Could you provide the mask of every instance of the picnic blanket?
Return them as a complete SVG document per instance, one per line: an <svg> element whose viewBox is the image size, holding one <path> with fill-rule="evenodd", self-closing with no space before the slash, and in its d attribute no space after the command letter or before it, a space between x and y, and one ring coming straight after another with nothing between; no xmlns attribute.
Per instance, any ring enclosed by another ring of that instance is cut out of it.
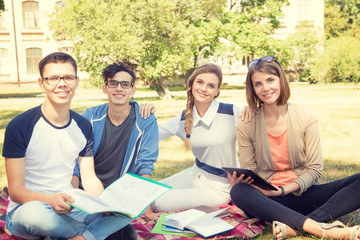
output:
<svg viewBox="0 0 360 240"><path fill-rule="evenodd" d="M24 240L24 239L14 236L12 236L8 235L5 231L6 213L7 208L9 203L8 192L6 187L1 191L0 192L0 239L3 240Z"/></svg>
<svg viewBox="0 0 360 240"><path fill-rule="evenodd" d="M223 218L226 222L230 223L235 228L232 230L206 239L247 239L255 237L262 233L264 231L266 223L256 218L248 219L244 214L242 210L238 208L234 205L230 204L219 208L224 208L226 207L230 209L231 213L230 217ZM161 234L151 233L151 232L157 222L150 220L140 217L132 222L137 234L138 240L170 240L174 239L181 240L187 240L192 239L196 240L205 239L201 236L191 237L191 238L173 234Z"/></svg>
<svg viewBox="0 0 360 240"><path fill-rule="evenodd" d="M230 209L231 213L229 217L223 219L235 227L234 229L216 236L209 239L245 239L252 238L257 236L263 232L265 227L265 222L259 220L255 218L250 219L245 216L242 210L231 204L219 208L224 208L226 207ZM193 237L191 238L173 234L166 234L166 235L151 233L156 223L155 221L146 219L144 217L140 217L132 222L137 234L138 240L187 240L192 239L196 240L205 239L200 236ZM0 193L0 240L25 240L15 236L10 236L4 231L5 227L6 215L6 211L9 201L8 194L6 186Z"/></svg>

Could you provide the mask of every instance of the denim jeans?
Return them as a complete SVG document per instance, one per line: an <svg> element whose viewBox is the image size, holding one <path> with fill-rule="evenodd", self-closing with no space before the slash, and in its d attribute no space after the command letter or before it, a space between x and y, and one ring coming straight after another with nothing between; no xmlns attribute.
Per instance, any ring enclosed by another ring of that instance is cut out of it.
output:
<svg viewBox="0 0 360 240"><path fill-rule="evenodd" d="M6 228L14 235L28 239L38 239L45 236L49 236L52 238L71 238L77 235L81 235L88 240L97 240L104 239L108 236L129 224L133 219L130 218L123 215L116 216L114 215L106 216L102 214L95 214L89 215L77 209L73 209L69 214L57 214L48 204L38 201L31 201L17 207L7 214L6 223Z"/></svg>
<svg viewBox="0 0 360 240"><path fill-rule="evenodd" d="M288 194L284 198L274 197L267 197L248 184L243 183L239 183L234 186L231 191L231 197L235 205L242 209L250 217L256 217L262 220L270 222L276 220L284 223L294 229L303 230L303 225L306 219L310 218L318 222L328 222L360 208L360 174L356 174L349 177L325 184L313 185L299 196Z"/></svg>

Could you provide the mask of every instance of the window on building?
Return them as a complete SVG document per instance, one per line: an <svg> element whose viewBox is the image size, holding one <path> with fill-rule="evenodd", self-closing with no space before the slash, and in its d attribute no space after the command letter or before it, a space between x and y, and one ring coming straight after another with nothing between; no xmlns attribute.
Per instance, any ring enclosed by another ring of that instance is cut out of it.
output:
<svg viewBox="0 0 360 240"><path fill-rule="evenodd" d="M26 1L22 3L23 21L24 28L27 29L31 29L38 28L40 27L39 20L39 3L34 1Z"/></svg>
<svg viewBox="0 0 360 240"><path fill-rule="evenodd" d="M0 11L0 29L6 29L6 26L5 13L4 11Z"/></svg>
<svg viewBox="0 0 360 240"><path fill-rule="evenodd" d="M56 7L60 8L65 7L65 0L59 0L57 1L56 1L55 5L56 3Z"/></svg>
<svg viewBox="0 0 360 240"><path fill-rule="evenodd" d="M299 21L302 21L309 20L309 6L311 6L310 1L311 0L298 0L297 5L298 13L298 17Z"/></svg>
<svg viewBox="0 0 360 240"><path fill-rule="evenodd" d="M247 64L253 60L253 57L251 56L247 56L243 57L242 61L242 65L246 65L247 67Z"/></svg>
<svg viewBox="0 0 360 240"><path fill-rule="evenodd" d="M35 74L39 73L38 68L38 64L39 62L42 58L42 49L38 48L29 48L27 49L26 50L26 54L27 72L29 74Z"/></svg>
<svg viewBox="0 0 360 240"><path fill-rule="evenodd" d="M0 75L7 74L8 74L8 69L7 65L9 61L8 49L4 48L0 48Z"/></svg>

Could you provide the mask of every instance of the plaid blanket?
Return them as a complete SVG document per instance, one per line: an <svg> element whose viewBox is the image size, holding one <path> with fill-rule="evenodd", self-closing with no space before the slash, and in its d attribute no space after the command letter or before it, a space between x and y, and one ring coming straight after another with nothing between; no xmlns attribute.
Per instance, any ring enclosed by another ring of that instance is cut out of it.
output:
<svg viewBox="0 0 360 240"><path fill-rule="evenodd" d="M227 205L219 208L224 208L226 207L230 209L231 213L229 217L223 219L235 227L233 230L229 231L213 237L212 239L245 239L252 238L257 236L263 232L265 227L265 222L259 220L255 218L251 219L247 218L240 209L233 205ZM132 222L137 234L138 239L141 240L186 240L192 239L196 240L205 239L200 236L190 238L179 235L173 234L166 235L160 234L151 233L151 232L157 222L145 219L144 217L140 217ZM0 240L25 240L15 236L10 236L4 231L5 227L6 215L6 210L9 202L7 188L5 187L0 193Z"/></svg>
<svg viewBox="0 0 360 240"><path fill-rule="evenodd" d="M7 188L5 187L0 193L0 239L3 240L24 240L24 239L14 236L12 236L8 235L5 231L6 213L7 208L9 203L8 194Z"/></svg>
<svg viewBox="0 0 360 240"><path fill-rule="evenodd" d="M247 239L255 237L259 235L264 231L265 227L265 222L255 218L250 219L245 216L242 210L241 210L234 205L230 205L219 207L222 208L226 207L230 209L231 213L229 217L224 218L224 220L231 224L235 228L232 230L213 237L209 239L215 239L219 240L224 239ZM162 234L151 233L151 232L157 222L151 221L153 220L148 221L142 217L133 221L132 224L136 230L137 236L139 240L170 240L174 239L181 240L187 240L191 239L198 240L205 238L198 236L190 238L179 235L171 234L164 235Z"/></svg>

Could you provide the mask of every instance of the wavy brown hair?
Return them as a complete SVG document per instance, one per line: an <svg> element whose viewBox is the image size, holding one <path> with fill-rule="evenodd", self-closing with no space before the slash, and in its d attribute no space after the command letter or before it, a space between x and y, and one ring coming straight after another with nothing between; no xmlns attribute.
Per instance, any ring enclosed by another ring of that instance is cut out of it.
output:
<svg viewBox="0 0 360 240"><path fill-rule="evenodd" d="M221 85L223 76L221 69L218 65L210 63L207 63L195 69L191 76L190 76L188 80L187 101L185 115L186 117L184 129L186 134L186 138L184 142L186 150L187 149L191 149L191 147L190 136L192 131L193 117L193 108L195 104L195 100L193 95L192 93L192 89L194 81L198 75L205 73L211 73L215 74L219 81L218 86L219 89ZM220 95L218 94L213 98L216 98Z"/></svg>
<svg viewBox="0 0 360 240"><path fill-rule="evenodd" d="M285 75L284 71L279 62L275 61L269 62L259 61L258 64L251 68L248 72L246 79L246 94L247 102L250 108L255 112L263 105L263 101L258 97L255 91L253 86L252 77L255 72L260 72L267 73L273 75L278 76L280 80L280 95L277 101L277 105L285 105L290 97L291 93L288 81Z"/></svg>

